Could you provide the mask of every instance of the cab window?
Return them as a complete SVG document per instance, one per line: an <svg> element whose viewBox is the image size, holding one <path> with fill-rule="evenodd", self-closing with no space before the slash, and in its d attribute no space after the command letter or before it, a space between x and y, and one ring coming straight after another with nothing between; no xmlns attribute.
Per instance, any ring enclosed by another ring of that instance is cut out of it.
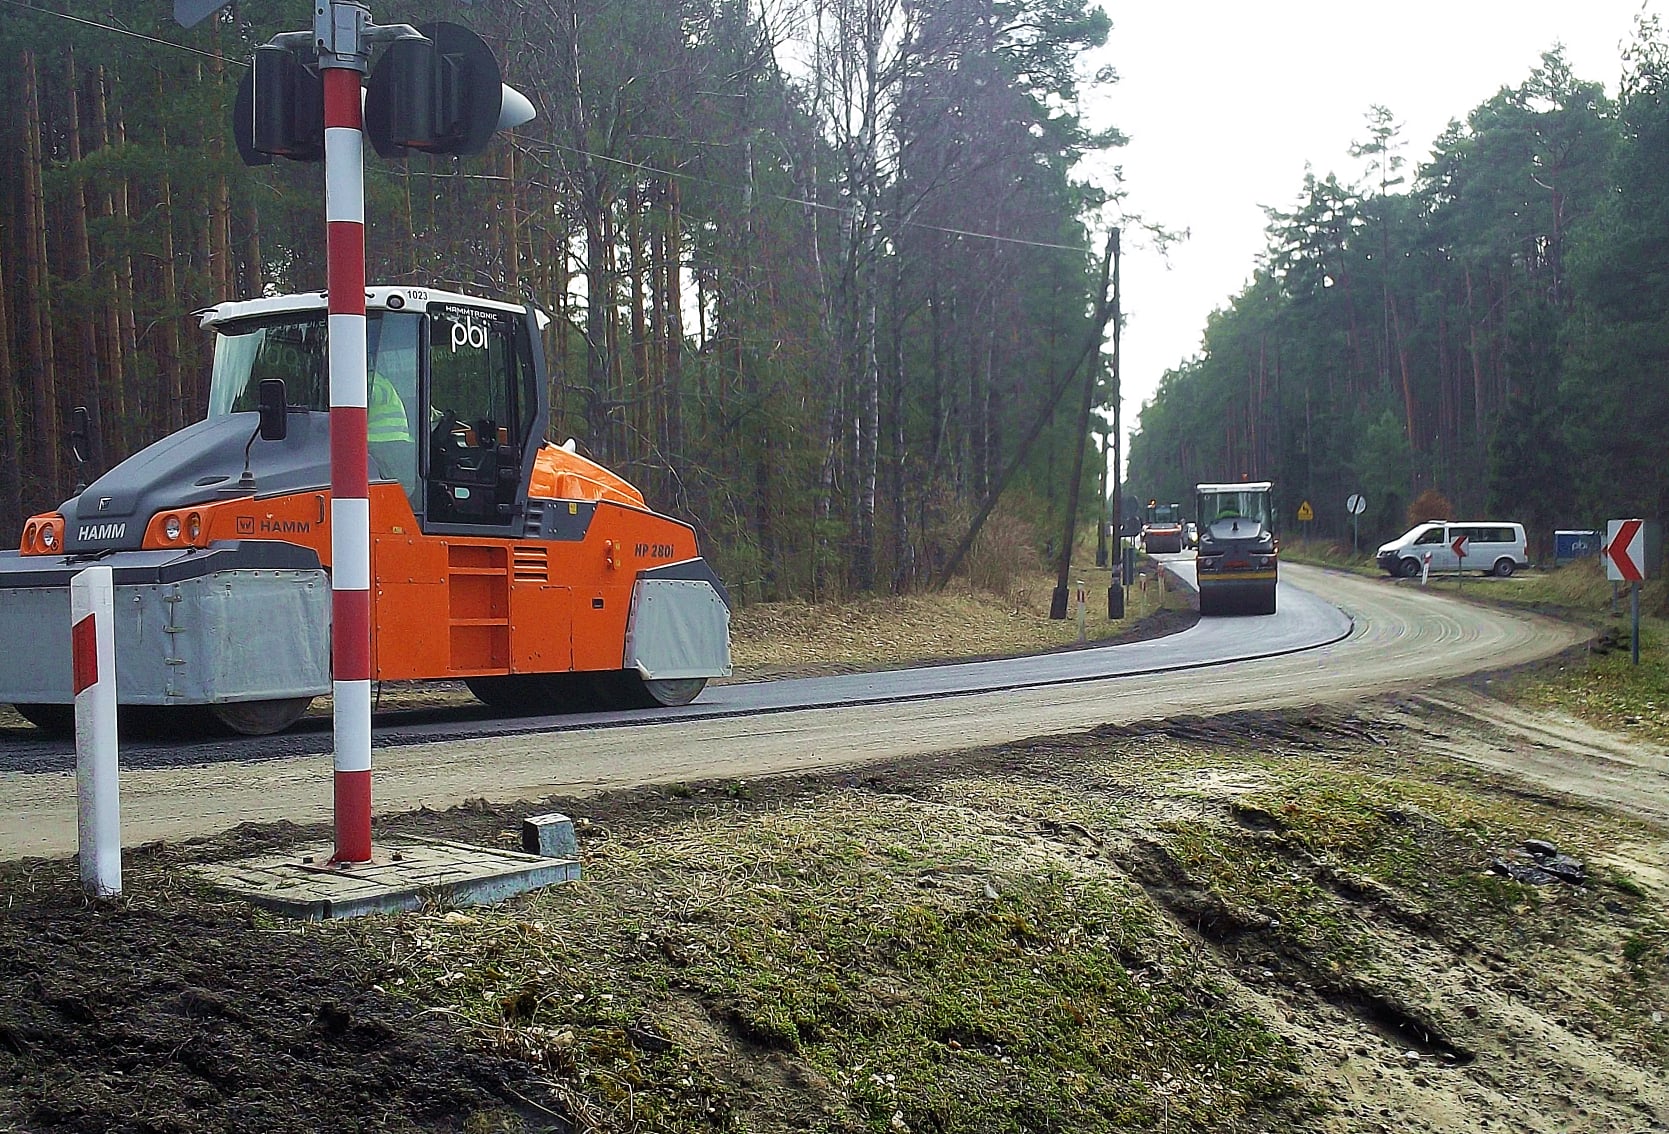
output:
<svg viewBox="0 0 1669 1134"><path fill-rule="evenodd" d="M1444 527L1436 526L1423 531L1414 541L1414 546L1421 546L1438 544L1444 542Z"/></svg>
<svg viewBox="0 0 1669 1134"><path fill-rule="evenodd" d="M429 312L428 470L428 518L445 523L508 524L512 518L520 481L521 460L536 405L531 386L531 368L522 321L512 314L464 306L434 305Z"/></svg>

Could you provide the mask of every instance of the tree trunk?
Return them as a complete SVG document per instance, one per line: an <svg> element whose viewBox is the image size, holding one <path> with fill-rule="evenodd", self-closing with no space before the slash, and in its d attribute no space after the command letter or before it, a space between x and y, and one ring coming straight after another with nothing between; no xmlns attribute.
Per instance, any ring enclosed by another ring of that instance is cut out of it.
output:
<svg viewBox="0 0 1669 1134"><path fill-rule="evenodd" d="M1485 439L1485 382L1478 345L1478 323L1474 308L1472 274L1468 265L1465 274L1470 351L1472 365L1474 409L1474 438L1480 446Z"/></svg>
<svg viewBox="0 0 1669 1134"><path fill-rule="evenodd" d="M105 454L107 458L124 457L136 449L145 437L148 414L141 413L141 407L149 398L130 396L129 387L137 373L137 331L134 312L135 302L133 261L128 249L131 230L130 188L126 174L116 174L111 188L111 213L117 248L110 256L111 295L108 302L115 315L113 365L107 369L108 405L121 424L121 445L117 451ZM109 142L101 137L101 144L113 143L119 148L125 145L125 130L119 100L113 101L110 96L115 87L112 71L100 67L97 76L100 115L109 123L111 132Z"/></svg>
<svg viewBox="0 0 1669 1134"><path fill-rule="evenodd" d="M158 221L160 232L160 275L163 306L169 315L161 321L160 382L163 404L158 415L158 431L165 434L179 429L186 421L185 386L182 380L185 361L182 356L178 319L173 315L179 292L175 260L174 219L171 179L165 164L159 172ZM165 121L160 127L160 147L165 153L169 147ZM162 97L163 79L160 70L157 75L158 97Z"/></svg>
<svg viewBox="0 0 1669 1134"><path fill-rule="evenodd" d="M676 465L684 459L683 392L683 359L681 205L679 184L676 178L669 177L666 184L667 211L665 221L665 281L666 307L664 351L665 355L666 449L668 460Z"/></svg>
<svg viewBox="0 0 1669 1134"><path fill-rule="evenodd" d="M507 143L502 146L502 166L505 186L504 205L506 212L505 224L502 228L504 235L504 281L507 295L511 297L520 296L521 282L519 267L520 242L521 238L516 176L515 149L514 145Z"/></svg>
<svg viewBox="0 0 1669 1134"><path fill-rule="evenodd" d="M34 54L26 50L20 53L20 69L23 92L23 184L25 228L24 287L29 300L26 332L32 426L29 432L31 458L27 467L36 471L38 481L25 492L32 504L60 497L65 485L57 401L57 369L53 341L46 217L42 178L43 158L37 69Z"/></svg>
<svg viewBox="0 0 1669 1134"><path fill-rule="evenodd" d="M643 223L644 198L641 182L634 180L630 185L627 196L628 221L627 236L629 242L628 257L630 316L630 333L633 369L629 411L635 436L635 447L640 453L653 448L655 435L651 426L655 399L650 395L653 387L649 365L649 348L646 309L646 292L650 286Z"/></svg>
<svg viewBox="0 0 1669 1134"><path fill-rule="evenodd" d="M95 303L99 289L94 286L87 216L86 171L82 165L83 153L80 122L79 78L72 44L65 51L66 125L65 134L70 177L69 208L70 276L82 287L83 303ZM73 376L70 382L72 404L87 408L90 418L90 440L96 454L104 454L103 429L99 403L100 343L94 326L104 320L95 318L95 310L68 311L74 322L77 347ZM119 341L110 341L105 344L107 351L119 351ZM96 69L92 81L98 82Z"/></svg>
<svg viewBox="0 0 1669 1134"><path fill-rule="evenodd" d="M0 542L9 547L16 547L24 516L23 491L21 475L22 434L17 396L18 377L14 363L12 331L8 311L11 295L0 294L0 449L14 455L13 459L0 460ZM0 279L12 279L12 266L4 241L0 239Z"/></svg>

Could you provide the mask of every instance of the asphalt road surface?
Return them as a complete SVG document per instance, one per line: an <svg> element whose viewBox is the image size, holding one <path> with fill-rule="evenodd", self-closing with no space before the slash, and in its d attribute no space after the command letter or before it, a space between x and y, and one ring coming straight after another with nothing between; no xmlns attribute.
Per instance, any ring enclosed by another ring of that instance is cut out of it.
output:
<svg viewBox="0 0 1669 1134"><path fill-rule="evenodd" d="M1188 631L1162 639L1013 660L711 687L694 706L648 713L492 720L474 709L404 716L378 727L374 797L377 811L443 808L477 796L509 801L653 783L757 776L974 747L1166 715L1330 702L1416 688L1483 669L1516 666L1583 641L1587 630L1523 612L1473 605L1404 584L1285 564L1277 615L1205 619ZM222 832L242 822L328 822L332 808L329 733L317 729L299 734L192 745L133 746L123 752L122 825L126 845ZM77 846L73 751L19 729L0 737L0 858L69 853Z"/></svg>

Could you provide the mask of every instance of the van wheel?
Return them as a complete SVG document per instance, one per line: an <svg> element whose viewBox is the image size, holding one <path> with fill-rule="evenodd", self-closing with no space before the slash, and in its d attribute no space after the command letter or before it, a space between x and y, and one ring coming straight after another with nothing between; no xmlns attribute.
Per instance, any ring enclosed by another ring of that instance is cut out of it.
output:
<svg viewBox="0 0 1669 1134"><path fill-rule="evenodd" d="M1421 573L1421 565L1419 561L1413 558L1405 558L1400 561L1401 573L1402 577L1411 579L1419 577Z"/></svg>
<svg viewBox="0 0 1669 1134"><path fill-rule="evenodd" d="M1497 577L1504 578L1510 577L1514 572L1516 565L1511 558L1503 557L1495 563L1493 572Z"/></svg>

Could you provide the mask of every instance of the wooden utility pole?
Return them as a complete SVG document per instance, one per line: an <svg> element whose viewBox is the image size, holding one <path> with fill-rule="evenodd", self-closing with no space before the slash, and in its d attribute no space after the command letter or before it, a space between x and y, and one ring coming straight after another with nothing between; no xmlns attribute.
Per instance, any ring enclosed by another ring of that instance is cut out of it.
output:
<svg viewBox="0 0 1669 1134"><path fill-rule="evenodd" d="M1111 425L1103 419L1102 442L1100 450L1101 464L1099 481L1100 505L1098 512L1097 542L1096 567L1107 567L1107 506L1108 458L1110 454L1111 432Z"/></svg>
<svg viewBox="0 0 1669 1134"><path fill-rule="evenodd" d="M1067 499L1065 528L1057 562L1057 584L1052 597L1050 617L1057 620L1066 618L1069 590L1069 579L1077 513L1080 498L1085 442L1090 433L1090 417L1098 371L1099 351L1085 370L1084 383L1075 430L1072 434L1075 451ZM1116 227L1110 233L1105 261L1115 262L1119 231ZM1107 284L1107 267L1104 261L1101 293L1104 304Z"/></svg>
<svg viewBox="0 0 1669 1134"><path fill-rule="evenodd" d="M1122 532L1124 518L1121 467L1122 463L1121 400L1121 358L1120 347L1122 294L1119 275L1120 259L1119 229L1115 228L1112 234L1112 383L1111 398L1113 407L1112 450L1113 509L1116 538L1113 544L1113 569L1115 573L1108 590L1108 619L1123 619L1125 608L1124 546Z"/></svg>
<svg viewBox="0 0 1669 1134"><path fill-rule="evenodd" d="M1045 403L1026 434L1019 442L1009 462L993 485L962 539L935 581L934 590L941 590L960 566L986 520L996 505L1005 487L1023 462L1032 445L1053 414L1053 410L1070 385L1072 378L1098 346L1108 320L1117 308L1107 300L1108 279L1117 243L1117 229L1110 236L1103 264L1100 290L1094 324L1075 362L1051 388Z"/></svg>

